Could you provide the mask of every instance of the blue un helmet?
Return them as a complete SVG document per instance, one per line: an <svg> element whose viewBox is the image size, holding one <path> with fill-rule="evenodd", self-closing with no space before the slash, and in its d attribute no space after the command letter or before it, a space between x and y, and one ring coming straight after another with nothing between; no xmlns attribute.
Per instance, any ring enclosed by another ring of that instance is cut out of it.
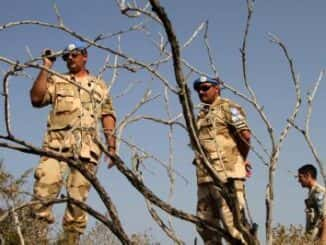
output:
<svg viewBox="0 0 326 245"><path fill-rule="evenodd" d="M204 76L200 76L199 78L194 81L193 86L193 87L196 91L200 85L204 83L209 83L217 86L221 85L221 80L219 78L215 78L215 79Z"/></svg>
<svg viewBox="0 0 326 245"><path fill-rule="evenodd" d="M62 57L64 61L68 61L67 60L70 54L71 53L78 52L74 55L78 55L78 53L80 53L84 55L87 54L87 44L78 40L75 40L75 41L67 45L67 47L63 50L63 54Z"/></svg>
<svg viewBox="0 0 326 245"><path fill-rule="evenodd" d="M67 45L63 52L65 53L70 52L74 50L80 50L78 51L85 50L87 48L87 44L86 43L79 40L76 40Z"/></svg>

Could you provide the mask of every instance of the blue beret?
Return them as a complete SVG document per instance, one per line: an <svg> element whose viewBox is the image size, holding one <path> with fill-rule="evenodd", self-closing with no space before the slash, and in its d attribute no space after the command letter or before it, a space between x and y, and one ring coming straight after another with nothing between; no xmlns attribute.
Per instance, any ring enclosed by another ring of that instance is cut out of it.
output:
<svg viewBox="0 0 326 245"><path fill-rule="evenodd" d="M204 76L202 76L200 77L194 81L193 86L194 89L196 90L199 86L199 85L204 83L208 83L219 86L221 83L219 79L215 79Z"/></svg>
<svg viewBox="0 0 326 245"><path fill-rule="evenodd" d="M76 40L68 44L64 50L64 52L70 52L77 49L78 50L82 50L87 48L87 44L86 43L79 40Z"/></svg>

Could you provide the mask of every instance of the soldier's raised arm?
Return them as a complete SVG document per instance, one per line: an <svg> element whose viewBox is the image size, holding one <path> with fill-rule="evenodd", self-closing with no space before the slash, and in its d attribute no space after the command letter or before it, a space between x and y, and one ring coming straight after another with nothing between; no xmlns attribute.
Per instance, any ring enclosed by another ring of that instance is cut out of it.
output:
<svg viewBox="0 0 326 245"><path fill-rule="evenodd" d="M30 92L30 96L31 102L34 107L41 107L46 104L44 104L44 98L47 92L47 82L49 75L48 71L44 69L42 69L39 73L35 81L34 82ZM49 69L53 66L54 60L46 57L43 54L43 66Z"/></svg>

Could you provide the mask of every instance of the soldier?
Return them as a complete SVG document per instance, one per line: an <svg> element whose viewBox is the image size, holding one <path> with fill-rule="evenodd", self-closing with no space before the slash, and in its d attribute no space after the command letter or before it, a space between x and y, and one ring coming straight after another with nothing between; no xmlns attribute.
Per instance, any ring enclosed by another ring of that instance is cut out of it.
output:
<svg viewBox="0 0 326 245"><path fill-rule="evenodd" d="M236 199L241 211L244 212L245 203L244 196L244 182L249 173L249 164L246 160L250 147L249 145L251 133L247 123L244 111L240 106L229 100L220 97L220 89L221 81L218 79L211 79L203 76L194 81L194 87L203 105L199 113L197 120L198 135L200 143L221 183L226 184L231 184L235 193ZM197 216L219 225L221 221L224 227L232 237L246 244L240 231L236 228L232 211L214 183L212 178L204 167L199 156L194 160L197 170L198 197L197 210ZM198 227L196 227L206 245L217 244L222 244L221 238L217 233Z"/></svg>
<svg viewBox="0 0 326 245"><path fill-rule="evenodd" d="M60 153L67 158L80 160L91 174L96 174L101 152L99 146L96 142L99 138L98 122L101 121L110 154L115 154L115 142L114 131L116 118L111 99L106 84L101 80L91 75L86 68L88 56L85 42L75 41L67 46L62 55L69 72L60 76L52 75L44 69L41 70L31 89L31 102L34 107L41 107L51 104L52 109L49 114L47 124L47 131L44 138L43 149ZM39 164L35 171L34 200L48 201L57 198L64 181L68 196L79 201L86 201L90 188L90 184L78 170L69 168L66 162L47 157L41 157ZM82 234L87 224L87 213L74 205L68 202L63 219L64 237L64 244L78 244L80 234ZM45 229L38 236L46 243L47 228L49 224L54 223L54 217L52 211L52 207L39 204L32 208L33 216L45 224ZM43 56L43 66L50 69L55 61L52 56ZM46 55L51 53L47 50ZM112 161L109 165L113 165Z"/></svg>
<svg viewBox="0 0 326 245"><path fill-rule="evenodd" d="M306 164L298 169L298 181L303 188L309 188L308 197L305 201L306 223L306 233L312 240L319 241L319 245L320 244L326 245L326 213L325 188L317 183L317 170L314 166L310 164Z"/></svg>

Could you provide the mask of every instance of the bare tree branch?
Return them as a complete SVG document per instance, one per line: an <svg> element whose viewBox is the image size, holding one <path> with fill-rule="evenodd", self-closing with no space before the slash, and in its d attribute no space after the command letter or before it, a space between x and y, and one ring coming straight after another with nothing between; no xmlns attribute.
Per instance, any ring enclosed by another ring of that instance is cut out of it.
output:
<svg viewBox="0 0 326 245"><path fill-rule="evenodd" d="M0 26L0 31L4 30L5 29L11 28L22 25L36 25L51 28L58 29L69 34L78 39L87 43L90 45L109 52L122 58L126 59L130 64L134 64L139 66L153 74L156 77L166 86L173 92L176 93L178 92L175 88L171 86L167 79L162 76L159 72L152 68L148 65L142 62L136 60L124 54L107 47L101 45L90 39L86 38L82 35L69 29L68 27L64 26L56 25L40 21L30 20L21 20L23 21L11 22ZM5 58L1 57L0 56L0 61L3 61L7 63Z"/></svg>
<svg viewBox="0 0 326 245"><path fill-rule="evenodd" d="M299 127L297 124L295 124L294 120L290 118L288 121L292 126L302 134L304 138L318 165L322 178L323 178L324 186L326 186L326 174L323 161L321 159L315 147L311 138L310 131L310 122L312 114L313 104L313 102L321 81L323 78L325 74L325 70L322 70L320 73L318 78L315 83L313 87L310 91L307 96L307 100L308 106L307 113L306 115L304 128Z"/></svg>
<svg viewBox="0 0 326 245"><path fill-rule="evenodd" d="M267 188L268 194L266 197L266 235L267 243L271 245L273 241L272 230L273 211L274 193L274 178L276 167L281 149L282 144L288 133L292 125L288 122L280 134L279 142L274 146L272 150L272 154L270 159L268 183L269 183ZM300 82L297 76L296 77L293 61L289 55L286 46L276 36L272 36L272 41L277 43L281 48L284 53L287 60L288 61L293 82L295 87L296 101L293 111L290 117L290 120L294 121L298 114L301 103L301 93Z"/></svg>
<svg viewBox="0 0 326 245"><path fill-rule="evenodd" d="M17 214L14 209L15 206L13 206L13 208L9 211L12 213L14 220L14 221L16 228L19 239L21 245L24 245L25 243L25 241L21 230L21 226L18 215Z"/></svg>
<svg viewBox="0 0 326 245"><path fill-rule="evenodd" d="M204 38L205 44L207 51L208 56L210 65L213 71L215 77L219 77L219 76L215 63L214 65L214 60L213 58L211 49L208 38L208 27L209 23L207 20L205 24Z"/></svg>
<svg viewBox="0 0 326 245"><path fill-rule="evenodd" d="M53 6L57 19L59 26L64 26L64 24L63 19L60 13L58 6L57 7L56 3L54 3Z"/></svg>
<svg viewBox="0 0 326 245"><path fill-rule="evenodd" d="M96 176L90 173L79 160L75 161L66 158L59 154L55 152L43 150L44 149L39 149L21 140L19 140L13 137L8 137L6 139L19 145L13 145L9 143L4 142L0 142L0 147L4 147L31 154L35 154L49 157L66 162L69 166L69 167L77 169L92 185L96 191L103 202L109 213L113 223L114 223L114 230L111 231L123 242L130 243L129 239L123 228L119 219L117 210L110 197L104 188L100 183Z"/></svg>
<svg viewBox="0 0 326 245"><path fill-rule="evenodd" d="M167 235L168 236L177 244L183 245L185 244L181 239L177 237L174 230L173 230L170 225L170 228L166 225L157 213L155 209L150 202L146 199L145 200L147 207L147 208L155 222L156 222ZM133 166L135 166L135 170L140 178L143 180L141 171L139 169L140 164L141 166L142 159L140 159L137 153L134 153L133 156L132 160L133 162Z"/></svg>
<svg viewBox="0 0 326 245"><path fill-rule="evenodd" d="M137 151L142 153L145 156L142 158L148 158L153 160L160 164L163 167L167 170L168 168L168 164L151 153L145 150L139 146L130 142L123 138L120 138L121 142L125 143L126 145L132 149L136 149ZM176 169L172 169L176 175L180 177L185 183L185 184L189 184L189 180L177 170Z"/></svg>

